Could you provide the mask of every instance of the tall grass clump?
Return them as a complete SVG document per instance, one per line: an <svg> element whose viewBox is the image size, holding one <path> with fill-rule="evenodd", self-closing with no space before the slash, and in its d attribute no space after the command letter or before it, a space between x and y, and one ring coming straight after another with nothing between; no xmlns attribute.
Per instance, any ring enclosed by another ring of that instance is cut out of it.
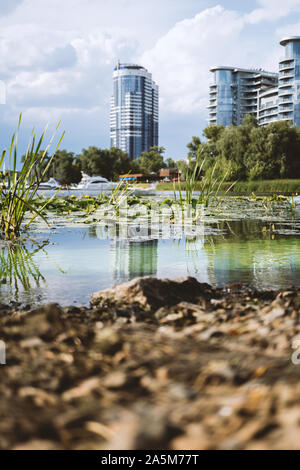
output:
<svg viewBox="0 0 300 470"><path fill-rule="evenodd" d="M127 182L120 181L116 187L116 188L112 189L111 195L108 202L110 204L114 204L118 206L120 206L128 197L132 195L134 191L133 188L131 188Z"/></svg>
<svg viewBox="0 0 300 470"><path fill-rule="evenodd" d="M185 197L183 196L183 192L181 188L181 181L174 182L173 189L175 202L179 202L182 207L185 204L193 206L199 204L203 205L206 207L211 203L216 203L220 202L218 198L225 180L227 177L227 173L220 179L215 175L217 164L215 163L211 171L207 172L203 177L202 174L205 163L205 158L202 158L202 152L200 151L197 155L196 159L193 163L190 157L186 173L185 190ZM224 193L226 194L231 190L235 183L231 183ZM178 192L179 197L176 196Z"/></svg>
<svg viewBox="0 0 300 470"><path fill-rule="evenodd" d="M60 123L59 123L49 143L46 147L44 151L40 151L45 138L47 126L38 140L37 140L35 128L33 129L26 153L20 171L17 170L18 132L14 133L12 137L8 154L4 149L0 158L0 170L1 174L0 185L0 238L7 240L13 240L19 237L21 232L21 227L26 231L36 217L40 217L47 223L43 213L44 210L51 201L55 195L50 198L46 199L42 207L37 208L34 203L39 184L43 181L55 154L63 138L64 132L61 136L52 156L48 159L47 154L52 144ZM23 226L25 215L29 212L31 216L25 225ZM20 115L18 126L18 131L20 128L22 115Z"/></svg>

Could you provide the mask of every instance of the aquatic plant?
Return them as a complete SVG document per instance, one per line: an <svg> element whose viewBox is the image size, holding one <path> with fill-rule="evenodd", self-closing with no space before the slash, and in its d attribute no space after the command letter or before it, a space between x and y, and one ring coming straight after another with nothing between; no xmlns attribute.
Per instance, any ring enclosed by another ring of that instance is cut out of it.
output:
<svg viewBox="0 0 300 470"><path fill-rule="evenodd" d="M113 203L116 205L120 206L128 197L133 195L134 189L126 182L120 181L114 190L113 190L109 199L109 203Z"/></svg>
<svg viewBox="0 0 300 470"><path fill-rule="evenodd" d="M43 180L55 154L62 140L64 133L62 134L54 151L52 157L48 158L48 152L53 142L56 132L53 135L44 151L40 151L42 145L44 140L47 127L43 132L40 138L37 140L35 127L32 132L26 153L20 171L17 170L17 162L18 132L14 133L11 140L8 156L7 159L7 151L3 150L0 160L0 169L1 173L0 186L0 238L8 240L13 240L20 236L21 228L25 218L25 214L29 212L31 216L24 226L25 232L37 216L47 222L43 212L54 196L44 200L43 206L38 209L34 203L39 184ZM18 125L18 131L20 128L22 115L20 115ZM57 132L60 122L56 129Z"/></svg>
<svg viewBox="0 0 300 470"><path fill-rule="evenodd" d="M205 158L202 158L202 153L201 149L197 154L196 158L193 162L190 157L186 171L185 194L184 198L180 181L174 183L173 189L175 201L179 203L183 209L184 204L193 206L199 204L203 205L206 207L211 203L218 203L218 197L221 191L223 185L227 177L226 173L220 180L215 176L216 162L211 171L208 175L202 175L205 163ZM235 182L226 187L225 194L226 194L232 189L235 184Z"/></svg>

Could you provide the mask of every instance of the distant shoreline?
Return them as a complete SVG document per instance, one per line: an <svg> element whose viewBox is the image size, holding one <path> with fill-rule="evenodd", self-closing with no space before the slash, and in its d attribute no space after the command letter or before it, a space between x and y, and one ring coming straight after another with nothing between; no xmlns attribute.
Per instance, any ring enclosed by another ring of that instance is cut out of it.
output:
<svg viewBox="0 0 300 470"><path fill-rule="evenodd" d="M237 182L231 189L228 194L242 195L252 194L252 193L265 195L268 194L274 194L291 195L300 194L300 179L279 179L275 180L246 181ZM174 191L174 184L171 182L164 182L158 184L156 188L159 191ZM232 183L231 182L227 182L222 184L221 189L225 192ZM180 183L181 190L185 191L185 182ZM178 183L176 183L176 188L178 188ZM199 186L201 184L199 181Z"/></svg>

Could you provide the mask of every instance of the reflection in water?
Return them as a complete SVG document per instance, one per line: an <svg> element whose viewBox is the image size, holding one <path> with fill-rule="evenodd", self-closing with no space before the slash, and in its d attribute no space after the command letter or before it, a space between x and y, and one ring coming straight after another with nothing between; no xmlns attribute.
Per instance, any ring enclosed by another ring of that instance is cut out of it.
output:
<svg viewBox="0 0 300 470"><path fill-rule="evenodd" d="M282 228L279 224L275 227L271 222L268 224L250 220L223 222L218 227L227 232L224 236L211 237L205 243L204 248L208 256L209 262L208 273L212 284L223 286L227 283L238 281L251 284L258 288L282 288L294 285L299 285L300 279L300 247L299 238L291 235L284 237L279 234Z"/></svg>
<svg viewBox="0 0 300 470"><path fill-rule="evenodd" d="M214 280L214 284L222 286L230 282L234 282L238 281L252 284L258 288L271 288L286 287L292 285L299 285L300 277L300 246L299 239L293 237L289 239L289 244L286 239L254 240L244 240L244 241L228 239L218 240L214 240L214 243L205 243L204 247L209 259L209 271Z"/></svg>
<svg viewBox="0 0 300 470"><path fill-rule="evenodd" d="M126 240L112 240L110 246L110 264L113 280L117 282L122 282L139 276L156 275L157 271L158 249L158 240L151 240L140 242L134 242Z"/></svg>
<svg viewBox="0 0 300 470"><path fill-rule="evenodd" d="M45 283L45 279L41 273L34 259L37 253L41 251L45 253L44 246L49 243L44 243L40 245L35 244L28 248L21 244L10 244L2 246L0 250L0 291L1 295L16 301L20 301L20 292L29 294L32 289L40 288L41 283Z"/></svg>
<svg viewBox="0 0 300 470"><path fill-rule="evenodd" d="M6 303L15 299L24 302L58 302L64 305L70 305L75 303L88 305L92 293L139 276L153 275L162 278L166 277L174 279L188 275L196 277L199 281L221 286L238 281L254 285L259 288L284 288L293 284L300 285L300 248L299 237L300 229L299 218L294 221L279 223L270 219L262 221L246 218L241 220L227 221L211 221L201 228L158 225L147 227L133 223L128 226L122 226L115 223L76 228L72 227L60 228L49 235L50 241L46 252L41 248L30 244L0 248L1 268L0 302Z"/></svg>
<svg viewBox="0 0 300 470"><path fill-rule="evenodd" d="M214 225L210 225L207 229L193 233L190 227L179 234L173 226L168 242L164 241L166 228L156 231L146 228L142 230L130 226L130 230L117 226L98 229L98 237L110 239L110 271L114 282L120 283L138 276L152 275L174 277L188 274L196 277L200 280L216 286L223 286L229 283L238 281L251 284L259 288L278 288L293 285L299 285L300 265L300 247L299 238L291 235L288 237L280 235L281 225L270 222L245 219L232 221L221 221ZM289 224L291 230L294 224Z"/></svg>

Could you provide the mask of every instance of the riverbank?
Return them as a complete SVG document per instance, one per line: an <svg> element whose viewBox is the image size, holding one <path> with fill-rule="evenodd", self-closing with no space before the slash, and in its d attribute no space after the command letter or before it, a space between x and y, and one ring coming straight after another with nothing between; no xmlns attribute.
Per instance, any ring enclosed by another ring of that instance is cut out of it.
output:
<svg viewBox="0 0 300 470"><path fill-rule="evenodd" d="M61 307L55 304L22 310L17 306L0 306L0 338L6 344L6 365L0 366L0 415L0 449L259 449L300 448L299 404L300 394L300 365L296 365L298 357L292 346L300 336L300 289L260 292L238 284L228 285L226 289L214 289L191 278L176 282L145 277L94 295L91 307Z"/></svg>
<svg viewBox="0 0 300 470"><path fill-rule="evenodd" d="M293 180L283 179L279 179L277 180L249 181L244 181L238 182L230 189L229 194L237 194L241 195L254 193L257 194L277 194L292 195L300 192L300 180L298 179ZM162 191L173 191L174 187L174 183L159 183L156 188L157 190ZM227 182L221 185L220 191L225 193L232 184L233 183ZM181 184L181 190L185 190L185 184L183 181ZM200 182L199 187L200 189Z"/></svg>

